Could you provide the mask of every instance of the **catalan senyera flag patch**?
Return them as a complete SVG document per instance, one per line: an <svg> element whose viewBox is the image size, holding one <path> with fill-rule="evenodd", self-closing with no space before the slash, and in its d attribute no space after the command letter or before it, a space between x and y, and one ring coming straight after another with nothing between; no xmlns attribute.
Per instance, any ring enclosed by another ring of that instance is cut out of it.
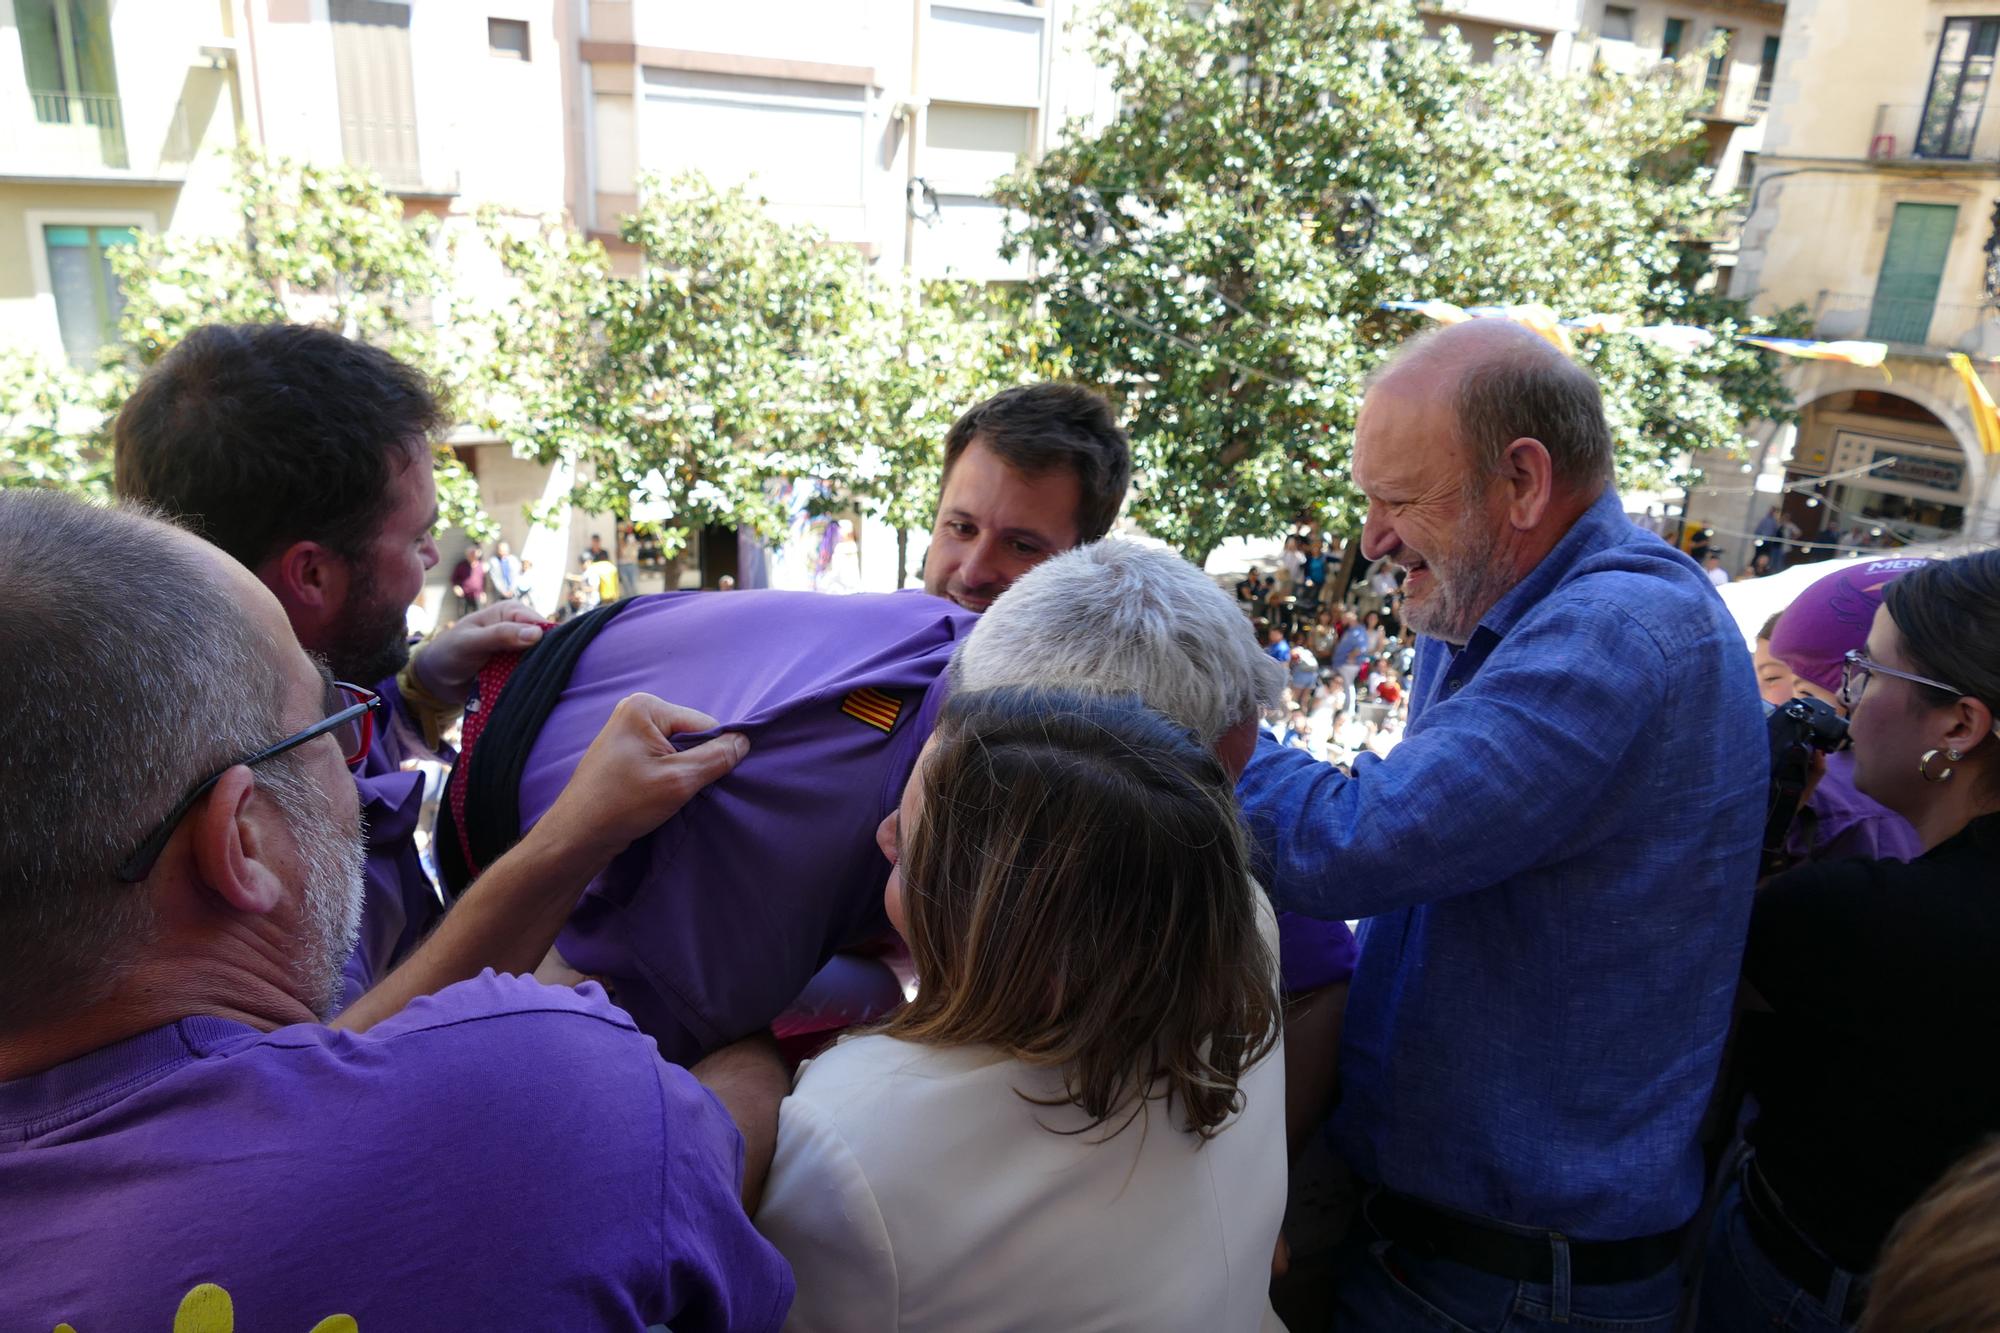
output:
<svg viewBox="0 0 2000 1333"><path fill-rule="evenodd" d="M841 705L841 712L885 733L892 731L899 717L902 706L902 700L870 687L864 687L846 694Z"/></svg>

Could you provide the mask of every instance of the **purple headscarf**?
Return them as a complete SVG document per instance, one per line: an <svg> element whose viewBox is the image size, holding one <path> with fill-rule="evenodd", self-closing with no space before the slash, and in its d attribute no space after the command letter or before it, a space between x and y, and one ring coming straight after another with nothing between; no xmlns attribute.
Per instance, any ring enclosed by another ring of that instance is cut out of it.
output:
<svg viewBox="0 0 2000 1333"><path fill-rule="evenodd" d="M1770 651L1801 678L1830 691L1839 689L1844 655L1863 647L1888 583L1928 562L1922 559L1894 558L1876 560L1842 569L1813 583L1784 611L1772 635Z"/></svg>

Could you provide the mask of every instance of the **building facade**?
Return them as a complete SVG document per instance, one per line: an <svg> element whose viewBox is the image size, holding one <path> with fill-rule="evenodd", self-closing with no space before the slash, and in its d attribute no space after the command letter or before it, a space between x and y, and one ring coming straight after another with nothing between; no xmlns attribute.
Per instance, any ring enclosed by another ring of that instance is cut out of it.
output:
<svg viewBox="0 0 2000 1333"><path fill-rule="evenodd" d="M1044 149L1067 118L1109 116L1110 90L1075 38L1075 0L777 0L729 6L589 0L581 54L587 91L592 194L585 224L601 235L632 207L641 176L698 169L716 181L748 183L782 219L811 223L836 241L856 245L875 262L927 276L998 282L1025 277L1025 269L998 257L1004 215L990 197L992 183Z"/></svg>
<svg viewBox="0 0 2000 1333"><path fill-rule="evenodd" d="M1480 58L1492 59L1504 37L1526 37L1549 69L1558 72L1598 69L1676 79L1702 88L1703 159L1712 172L1710 190L1718 198L1746 189L1756 167L1764 137L1763 121L1773 93L1787 7L1783 0L1536 0L1441 0L1424 8L1424 22L1434 32L1454 27ZM1740 212L1726 218L1714 234L1693 238L1708 247L1712 264L1725 277L1736 259Z"/></svg>
<svg viewBox="0 0 2000 1333"><path fill-rule="evenodd" d="M580 89L566 4L497 0L474 7L440 0L147 0L0 0L0 342L87 363L106 337L120 299L102 255L137 231L196 234L235 226L225 154L240 138L277 154L317 164L348 162L375 170L407 207L465 221L482 205L534 215L571 212L584 197Z"/></svg>
<svg viewBox="0 0 2000 1333"><path fill-rule="evenodd" d="M1785 374L1803 418L1795 428L1768 431L1748 473L1714 459L1718 484L1690 513L1716 527L1724 544L1775 503L1808 538L1822 533L1847 545L2000 539L1999 459L1982 453L1962 385L1946 360L1953 351L1966 352L1991 386L2000 345L2000 109L1986 106L2000 32L2000 5L1987 12L1946 0L1792 0L1733 290L1761 312L1803 306L1821 339L1883 342L1889 355L1880 370L1826 361L1790 362Z"/></svg>
<svg viewBox="0 0 2000 1333"><path fill-rule="evenodd" d="M411 210L466 229L483 208L525 216L559 215L618 250L617 219L635 206L642 179L693 170L758 191L780 218L810 224L884 268L979 282L1019 280L1027 271L997 253L1004 215L990 197L994 181L1044 149L1068 118L1112 115L1112 95L1075 29L1076 0L769 0L724 6L660 0L152 0L0 0L0 344L85 366L111 337L122 298L104 254L142 232L196 234L235 226L226 151L240 139L300 161L370 167ZM531 531L523 507L560 492L568 480L464 431L455 439L506 539L560 572L594 530L612 539L608 518L577 515L561 534ZM852 530L840 550L848 582L874 587L893 577L894 534ZM719 532L703 542L711 578L733 570L735 543ZM463 542L446 534L447 566Z"/></svg>

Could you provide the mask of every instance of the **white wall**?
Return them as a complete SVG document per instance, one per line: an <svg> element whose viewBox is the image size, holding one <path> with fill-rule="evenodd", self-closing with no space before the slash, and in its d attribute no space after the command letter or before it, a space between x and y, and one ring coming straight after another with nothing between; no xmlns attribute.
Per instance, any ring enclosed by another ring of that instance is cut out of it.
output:
<svg viewBox="0 0 2000 1333"><path fill-rule="evenodd" d="M34 117L12 0L0 0L0 177L11 177L0 188L0 346L22 347L59 360L63 352L42 227L49 225L113 225L185 233L213 232L235 225L231 209L219 189L229 170L224 153L235 142L237 115L233 81L226 65L229 38L213 0L129 0L112 8L111 33L127 167L107 166L101 136L93 127L43 126Z"/></svg>

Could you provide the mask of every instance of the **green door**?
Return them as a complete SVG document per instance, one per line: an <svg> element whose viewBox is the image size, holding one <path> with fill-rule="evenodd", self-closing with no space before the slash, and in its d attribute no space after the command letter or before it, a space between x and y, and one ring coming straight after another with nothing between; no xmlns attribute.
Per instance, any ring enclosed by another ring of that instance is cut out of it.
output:
<svg viewBox="0 0 2000 1333"><path fill-rule="evenodd" d="M1956 205L1897 204L1872 305L1867 335L1870 340L1921 344L1926 341L1955 224Z"/></svg>

